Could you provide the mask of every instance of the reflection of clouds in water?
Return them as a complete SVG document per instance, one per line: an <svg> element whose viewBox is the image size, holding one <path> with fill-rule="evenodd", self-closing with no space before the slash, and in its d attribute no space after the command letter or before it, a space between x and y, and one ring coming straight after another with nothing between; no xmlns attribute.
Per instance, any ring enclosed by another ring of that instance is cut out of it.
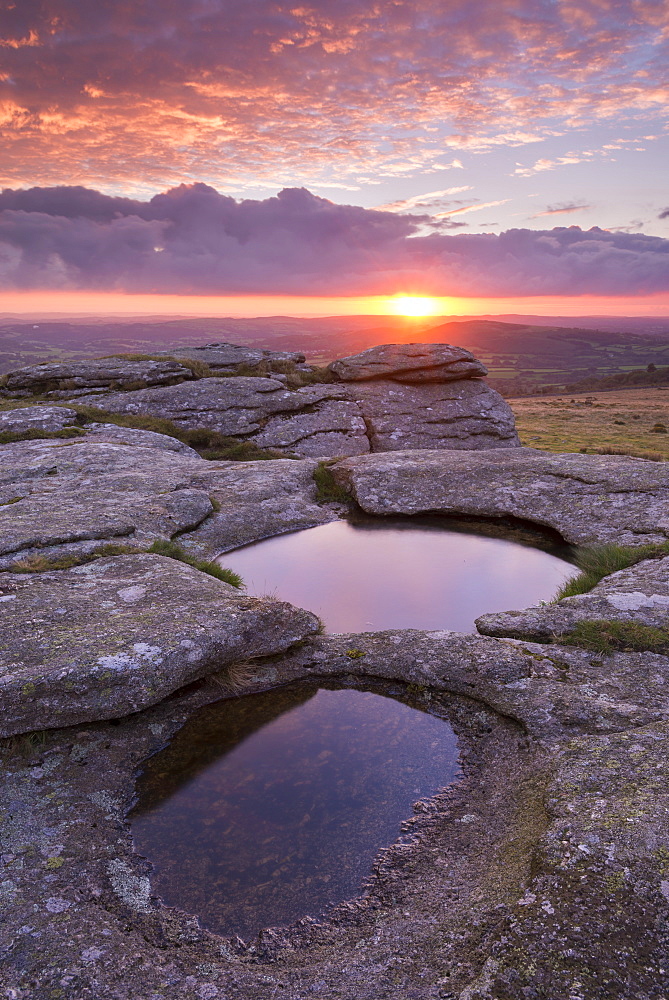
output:
<svg viewBox="0 0 669 1000"><path fill-rule="evenodd" d="M472 632L474 617L487 612L523 608L551 598L561 583L574 572L573 566L545 552L505 540L472 535L422 525L380 526L353 525L339 521L266 540L226 554L221 561L242 575L251 594L275 592L279 598L314 611L324 619L330 632L375 630L393 628L443 629Z"/></svg>

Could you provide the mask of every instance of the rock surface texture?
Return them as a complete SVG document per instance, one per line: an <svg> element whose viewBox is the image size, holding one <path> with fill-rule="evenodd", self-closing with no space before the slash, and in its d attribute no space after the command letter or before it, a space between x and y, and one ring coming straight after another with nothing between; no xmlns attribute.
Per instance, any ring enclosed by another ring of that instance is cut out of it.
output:
<svg viewBox="0 0 669 1000"><path fill-rule="evenodd" d="M669 656L644 648L603 654L566 643L578 623L600 620L660 630L669 620L669 557L648 559L603 579L591 593L542 607L483 616L478 625L490 635L401 630L353 635L321 635L315 616L277 601L252 598L188 565L144 551L104 556L104 544L146 548L152 541L174 539L191 555L207 557L255 539L332 520L343 508L316 504L315 459L238 462L206 461L189 449L174 451L161 434L102 427L86 436L0 443L0 732L0 804L2 847L0 851L0 985L8 1000L307 1000L661 1000L669 995ZM286 927L263 930L256 940L224 939L199 925L197 915L167 907L153 890L151 861L136 854L126 818L135 798L137 770L201 707L219 699L320 678L350 686L390 684L382 690L450 720L460 739L462 780L415 805L396 842L378 855L361 896ZM618 456L561 455L498 447L486 450L394 451L345 457L331 466L334 475L372 515L431 512L533 521L576 543L659 543L669 539L669 475L666 465ZM175 418L190 420L185 391L206 386L222 401L226 381L241 424L259 429L301 413L283 406L291 392L270 376L245 396L237 376L113 394L128 405L147 392L170 400ZM74 408L41 405L9 431L56 433L78 426ZM341 388L419 390L385 378L313 387L313 407L345 403ZM481 385L476 379L423 386L430 391ZM100 559L58 570L49 560L93 558ZM255 396L278 403L274 409L249 404Z"/></svg>
<svg viewBox="0 0 669 1000"><path fill-rule="evenodd" d="M304 355L293 352L269 352L219 343L199 348L174 348L163 353L166 360L106 359L57 365L38 365L10 373L0 394L12 398L28 398L31 394L101 408L114 413L163 418L189 430L203 428L271 450L301 457L335 457L409 448L470 449L518 447L519 443L511 410L499 394L481 380L487 369L466 350L448 345L384 345L329 365L330 384L299 384L320 375L304 362Z"/></svg>
<svg viewBox="0 0 669 1000"><path fill-rule="evenodd" d="M645 560L633 566L607 576L588 593L564 599L554 604L522 611L485 615L477 620L477 628L483 634L549 642L570 632L582 621L613 621L637 623L654 628L660 628L669 626L669 557Z"/></svg>
<svg viewBox="0 0 669 1000"><path fill-rule="evenodd" d="M27 367L7 374L2 394L13 399L43 394L66 398L93 391L100 393L113 388L137 389L142 385L165 385L194 377L190 369L173 360L146 360L136 361L120 358L109 358L36 365Z"/></svg>
<svg viewBox="0 0 669 1000"><path fill-rule="evenodd" d="M612 542L631 545L664 541L669 535L669 465L623 456L594 456L578 454L556 454L525 448L509 450L489 450L476 453L427 451L365 456L344 459L334 467L335 476L350 489L357 503L368 513L379 515L436 512L497 518L504 517L521 518L555 530L570 543L581 544Z"/></svg>
<svg viewBox="0 0 669 1000"><path fill-rule="evenodd" d="M440 344L401 344L397 345L383 345L371 348L359 354L334 361L327 367L335 376L344 382L386 379L411 384L427 382L443 382L485 376L488 370L467 350L452 345Z"/></svg>
<svg viewBox="0 0 669 1000"><path fill-rule="evenodd" d="M158 702L178 688L245 658L277 652L320 630L315 616L278 601L263 601L243 596L237 589L173 559L150 554L116 556L55 573L0 574L0 678L2 710L0 737L41 727L47 719L52 727L126 715ZM28 634L24 629L25 621L32 623Z"/></svg>
<svg viewBox="0 0 669 1000"><path fill-rule="evenodd" d="M195 555L210 557L222 551L265 536L326 522L336 515L315 503L316 488L312 476L316 462L283 460L254 463L208 462L196 454L180 454L155 446L74 439L64 440L21 441L0 447L0 569L9 569L28 560L88 555L107 543L148 546L158 539L168 540L178 533L180 543Z"/></svg>

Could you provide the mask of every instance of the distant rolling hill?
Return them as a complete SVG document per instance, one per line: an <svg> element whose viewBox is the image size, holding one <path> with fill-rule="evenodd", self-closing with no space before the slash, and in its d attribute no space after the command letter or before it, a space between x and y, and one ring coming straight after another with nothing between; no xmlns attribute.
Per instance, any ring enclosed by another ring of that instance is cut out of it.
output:
<svg viewBox="0 0 669 1000"><path fill-rule="evenodd" d="M0 321L0 374L30 364L127 352L147 352L185 344L194 345L219 340L261 347L302 350L310 360L320 363L382 343L402 341L452 343L468 348L489 367L491 384L508 396L540 392L545 386L559 389L584 380L596 380L636 370L643 373L650 364L659 369L669 365L669 321L648 319L648 332L643 332L637 320L633 331L564 326L547 322L508 322L493 318L461 319L435 322L434 318L415 320L398 317L352 316L310 319L287 317L268 317L253 319L192 319L90 320L42 319L30 323L9 319Z"/></svg>

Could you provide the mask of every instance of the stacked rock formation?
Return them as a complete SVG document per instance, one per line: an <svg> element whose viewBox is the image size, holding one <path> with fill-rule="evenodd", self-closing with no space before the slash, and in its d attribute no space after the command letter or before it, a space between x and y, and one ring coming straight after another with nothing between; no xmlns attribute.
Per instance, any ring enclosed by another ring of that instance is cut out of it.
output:
<svg viewBox="0 0 669 1000"><path fill-rule="evenodd" d="M518 447L513 415L505 401L481 380L487 370L468 350L444 344L383 345L331 363L325 373L306 365L303 354L257 350L219 343L199 348L176 348L148 357L139 356L32 366L5 375L2 395L20 400L38 395L51 401L71 399L116 413L143 414L166 419L185 429L205 428L276 452L303 457L329 457L411 449L478 449Z"/></svg>

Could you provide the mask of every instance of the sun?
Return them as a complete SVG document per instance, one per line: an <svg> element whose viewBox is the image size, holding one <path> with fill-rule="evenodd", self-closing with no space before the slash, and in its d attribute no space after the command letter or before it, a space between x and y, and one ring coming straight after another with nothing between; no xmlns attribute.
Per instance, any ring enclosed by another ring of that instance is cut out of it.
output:
<svg viewBox="0 0 669 1000"><path fill-rule="evenodd" d="M399 315L411 317L421 317L435 315L439 310L439 301L435 298L410 295L397 295L390 300L390 304L392 311Z"/></svg>

